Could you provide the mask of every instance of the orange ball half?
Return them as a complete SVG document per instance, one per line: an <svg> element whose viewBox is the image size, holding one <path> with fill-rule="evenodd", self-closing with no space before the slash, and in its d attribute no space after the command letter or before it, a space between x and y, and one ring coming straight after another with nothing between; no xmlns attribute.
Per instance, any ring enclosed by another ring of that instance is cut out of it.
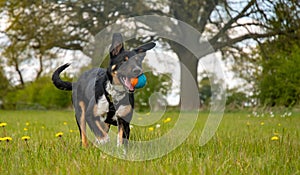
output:
<svg viewBox="0 0 300 175"><path fill-rule="evenodd" d="M131 83L134 88L138 82L138 78L131 78Z"/></svg>

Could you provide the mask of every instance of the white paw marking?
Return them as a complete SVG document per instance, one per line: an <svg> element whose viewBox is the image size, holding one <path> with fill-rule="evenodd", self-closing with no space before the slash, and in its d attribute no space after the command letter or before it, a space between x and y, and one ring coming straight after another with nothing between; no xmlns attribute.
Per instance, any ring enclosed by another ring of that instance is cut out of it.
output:
<svg viewBox="0 0 300 175"><path fill-rule="evenodd" d="M108 135L100 139L98 139L96 138L95 144L98 145L102 145L107 143L111 140L110 139Z"/></svg>

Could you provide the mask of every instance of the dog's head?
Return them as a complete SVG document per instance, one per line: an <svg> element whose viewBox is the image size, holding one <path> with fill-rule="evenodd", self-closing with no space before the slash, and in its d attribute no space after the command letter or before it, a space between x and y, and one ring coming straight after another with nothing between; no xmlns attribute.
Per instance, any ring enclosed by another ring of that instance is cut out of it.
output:
<svg viewBox="0 0 300 175"><path fill-rule="evenodd" d="M146 51L151 49L155 47L155 43L151 42L138 47L130 51L124 49L123 39L121 34L117 33L115 33L112 40L112 44L110 48L110 64L108 68L108 72L112 78L113 83L119 85L123 85L126 90L130 91L134 91L134 87L132 86L131 81L132 78L136 78L142 74L143 72L142 65L142 61L143 61L146 54Z"/></svg>

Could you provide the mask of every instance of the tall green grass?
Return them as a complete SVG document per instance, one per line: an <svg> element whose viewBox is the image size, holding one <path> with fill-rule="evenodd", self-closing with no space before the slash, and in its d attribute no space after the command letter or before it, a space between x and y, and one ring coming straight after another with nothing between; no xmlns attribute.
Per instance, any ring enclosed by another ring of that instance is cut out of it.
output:
<svg viewBox="0 0 300 175"><path fill-rule="evenodd" d="M199 146L199 139L208 113L200 113L194 129L185 142L169 154L157 159L137 162L122 160L106 154L96 147L92 146L86 149L80 147L80 139L73 111L0 111L0 122L6 122L6 126L0 128L0 137L8 136L12 138L10 142L0 141L0 174L300 174L300 114L282 117L280 113L272 117L268 114L259 117L243 112L225 114L220 126L214 137L204 146ZM174 126L178 113L172 112L167 112L162 119L150 126L144 127L134 126L131 131L131 138L135 140L149 140L159 137L164 134ZM28 141L22 140L22 136L31 136ZM62 138L54 136L59 132L63 132ZM160 127L155 127L158 122ZM274 136L279 139L274 141Z"/></svg>

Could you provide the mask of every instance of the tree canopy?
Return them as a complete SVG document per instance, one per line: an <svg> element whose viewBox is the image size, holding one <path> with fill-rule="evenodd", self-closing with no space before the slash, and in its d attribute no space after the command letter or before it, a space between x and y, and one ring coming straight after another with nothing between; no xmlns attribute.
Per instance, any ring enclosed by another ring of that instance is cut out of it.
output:
<svg viewBox="0 0 300 175"><path fill-rule="evenodd" d="M291 107L299 103L300 95L300 74L299 70L300 62L300 44L299 40L300 36L300 29L299 31L300 24L299 3L298 5L291 3L287 3L285 4L279 4L274 8L276 9L274 18L270 22L271 25L280 30L284 30L289 31L287 35L281 35L276 37L270 38L262 43L260 43L260 51L262 72L257 81L259 92L260 90L259 97L263 105L272 106L282 106Z"/></svg>

